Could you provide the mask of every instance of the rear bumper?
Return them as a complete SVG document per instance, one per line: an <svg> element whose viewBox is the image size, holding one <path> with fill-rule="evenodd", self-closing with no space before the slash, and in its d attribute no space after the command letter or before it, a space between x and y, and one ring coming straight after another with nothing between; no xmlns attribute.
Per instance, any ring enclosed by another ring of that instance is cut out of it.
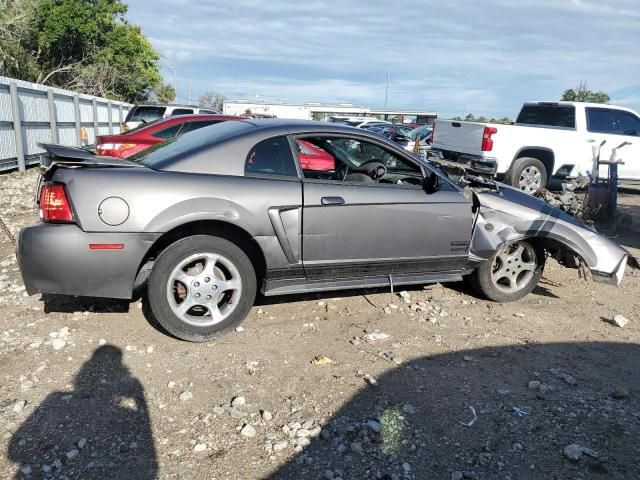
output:
<svg viewBox="0 0 640 480"><path fill-rule="evenodd" d="M21 230L17 242L17 257L26 289L29 294L44 293L129 299L132 295L133 285L140 264L145 254L160 234L118 233L88 233L83 231L76 225L39 223ZM90 250L89 244L116 244L124 244L121 250Z"/></svg>
<svg viewBox="0 0 640 480"><path fill-rule="evenodd" d="M471 172L482 175L493 176L497 174L498 168L498 163L495 158L447 151L434 149L430 149L432 153L439 157L442 161L454 163Z"/></svg>

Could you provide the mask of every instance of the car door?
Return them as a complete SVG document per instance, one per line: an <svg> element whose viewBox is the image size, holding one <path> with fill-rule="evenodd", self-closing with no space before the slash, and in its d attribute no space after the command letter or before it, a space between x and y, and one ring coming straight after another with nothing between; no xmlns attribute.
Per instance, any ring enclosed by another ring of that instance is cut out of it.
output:
<svg viewBox="0 0 640 480"><path fill-rule="evenodd" d="M586 108L587 116L587 128L590 135L588 140L597 145L606 140L600 151L600 160L609 160L613 149L625 142L630 143L622 147L616 152L616 158L625 162L618 166L618 176L622 179L640 179L640 120L637 116L630 112L603 107L590 107ZM602 165L599 170L599 174L602 178L607 176L607 165Z"/></svg>
<svg viewBox="0 0 640 480"><path fill-rule="evenodd" d="M428 194L423 187L423 168L414 160L380 143L358 136L329 136L317 135L303 139L335 157L336 170L332 172L303 170L303 210L302 245L304 270L309 279L338 279L383 275L418 275L439 272L458 272L466 265L472 224L471 205L465 197L447 181L442 180L438 191ZM376 161L386 166L388 174L375 181L356 171ZM351 163L345 175L345 163Z"/></svg>

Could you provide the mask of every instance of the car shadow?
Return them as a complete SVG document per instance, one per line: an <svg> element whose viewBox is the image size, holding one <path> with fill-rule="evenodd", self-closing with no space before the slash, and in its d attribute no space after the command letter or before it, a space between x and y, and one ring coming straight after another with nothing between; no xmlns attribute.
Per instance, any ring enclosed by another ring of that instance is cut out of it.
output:
<svg viewBox="0 0 640 480"><path fill-rule="evenodd" d="M640 478L640 465L637 461L637 440L640 436L640 423L635 412L640 411L640 346L633 344L595 342L521 345L483 348L423 357L400 366L383 375L372 386L357 376L349 382L361 381L364 387L325 422L321 434L283 466L265 479L290 480L306 478L381 479L569 479L621 479ZM291 440L283 434L292 446L298 433L294 433ZM565 453L564 448L577 443Z"/></svg>
<svg viewBox="0 0 640 480"><path fill-rule="evenodd" d="M50 313L54 312L61 313L72 313L89 311L100 313L127 313L133 300L126 300L91 297L78 297L65 295L51 294L42 294L40 301L43 303L43 309L45 313Z"/></svg>
<svg viewBox="0 0 640 480"><path fill-rule="evenodd" d="M157 478L158 466L152 434L152 428L142 384L134 377L122 362L122 351L117 347L106 345L98 348L75 376L73 390L54 392L47 396L12 436L6 457L19 464L15 479L48 478L89 478L99 480L133 478L141 480Z"/></svg>

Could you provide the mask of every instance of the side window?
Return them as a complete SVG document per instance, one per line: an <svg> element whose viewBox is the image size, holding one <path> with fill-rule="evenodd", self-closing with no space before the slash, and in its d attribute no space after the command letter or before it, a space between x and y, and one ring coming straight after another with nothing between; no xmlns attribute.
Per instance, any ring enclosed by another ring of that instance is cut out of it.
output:
<svg viewBox="0 0 640 480"><path fill-rule="evenodd" d="M620 135L635 136L640 136L640 119L631 113L623 111L614 111L613 116L613 121L615 133Z"/></svg>
<svg viewBox="0 0 640 480"><path fill-rule="evenodd" d="M605 133L609 134L614 133L612 112L610 109L600 108L587 108L587 128L589 132L600 133Z"/></svg>
<svg viewBox="0 0 640 480"><path fill-rule="evenodd" d="M282 136L264 140L253 147L247 155L245 163L245 175L266 175L289 176L297 176L297 172L295 163L287 137Z"/></svg>
<svg viewBox="0 0 640 480"><path fill-rule="evenodd" d="M199 121L193 121L188 123L185 127L181 133L182 134L215 124L220 123L220 121L218 120L203 120Z"/></svg>
<svg viewBox="0 0 640 480"><path fill-rule="evenodd" d="M159 138L167 140L175 137L178 133L183 124L178 123L165 128L153 133L152 136L156 138Z"/></svg>
<svg viewBox="0 0 640 480"><path fill-rule="evenodd" d="M173 116L178 115L192 114L194 113L193 109L179 108L172 110L171 115Z"/></svg>
<svg viewBox="0 0 640 480"><path fill-rule="evenodd" d="M306 137L297 140L297 153L305 178L326 180L339 182L409 186L421 187L423 180L422 172L418 165L403 157L378 145L358 138L338 137Z"/></svg>

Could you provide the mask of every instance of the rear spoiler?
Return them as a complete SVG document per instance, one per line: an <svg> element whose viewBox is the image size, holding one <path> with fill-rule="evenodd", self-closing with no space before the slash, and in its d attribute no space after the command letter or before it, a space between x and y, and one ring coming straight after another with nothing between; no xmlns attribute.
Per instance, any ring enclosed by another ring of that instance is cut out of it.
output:
<svg viewBox="0 0 640 480"><path fill-rule="evenodd" d="M112 157L101 156L94 154L88 150L76 147L47 143L38 143L38 146L47 152L41 156L40 165L43 176L54 169L58 166L71 167L144 167L143 165L129 160Z"/></svg>

